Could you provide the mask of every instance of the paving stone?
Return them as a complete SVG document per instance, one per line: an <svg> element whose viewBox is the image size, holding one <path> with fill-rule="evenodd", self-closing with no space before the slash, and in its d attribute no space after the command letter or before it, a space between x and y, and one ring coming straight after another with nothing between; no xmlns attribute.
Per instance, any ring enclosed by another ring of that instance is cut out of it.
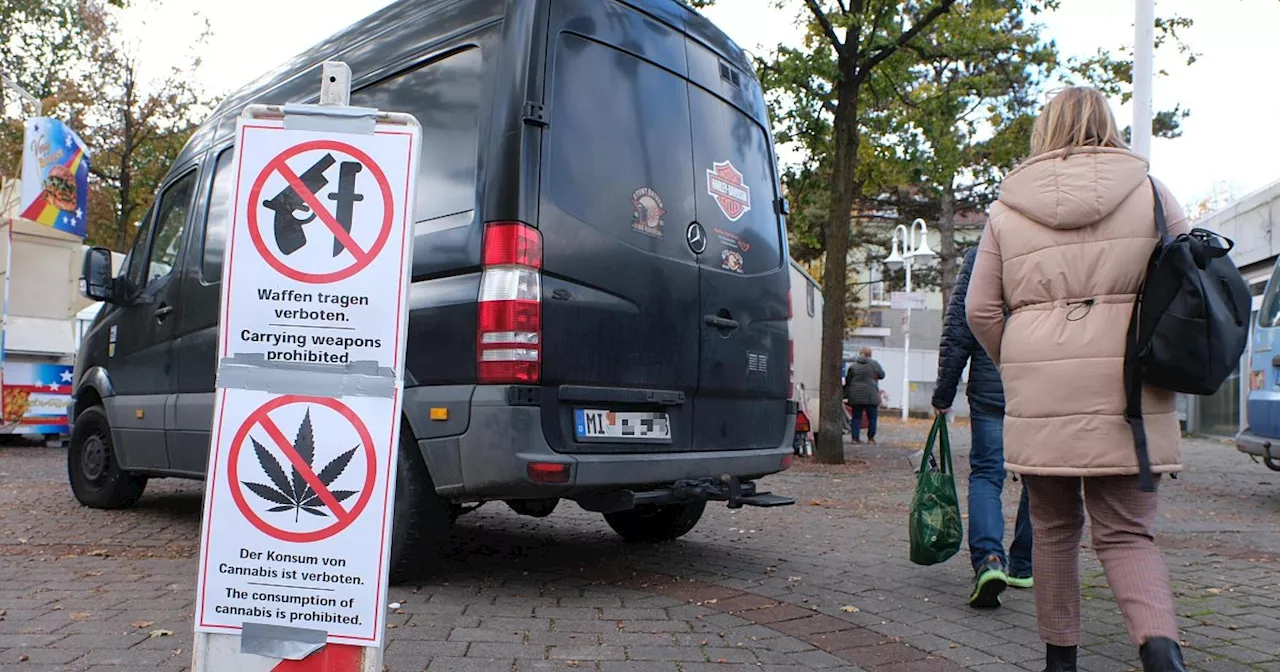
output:
<svg viewBox="0 0 1280 672"><path fill-rule="evenodd" d="M1009 591L1002 609L977 613L964 605L973 578L964 558L926 568L908 562L902 524L913 484L903 456L919 444L928 424L884 419L880 446L848 447L849 466L828 468L798 460L793 470L762 481L769 490L798 497L801 507L733 510L712 504L698 528L677 542L649 546L621 544L598 516L565 506L546 519L523 518L492 504L459 520L457 545L424 582L391 588L387 601L402 601L404 614L390 615L385 661L393 672L433 669L680 671L676 660L622 660L628 650L644 647L679 658L685 670L779 670L825 669L894 672L972 670L1041 672L1044 652L1035 631L1034 592ZM0 672L61 668L69 655L67 672L153 670L180 672L189 665L202 485L173 479L153 480L137 507L116 511L84 510L66 493L64 452L0 446L0 665ZM1191 440L1182 447L1188 476L1162 486L1158 541L1169 565L1192 670L1280 671L1280 540L1278 484L1221 443ZM1086 638L1081 670L1104 672L1135 669L1137 657L1086 533L1082 562ZM963 505L968 432L953 435ZM133 620L146 620L175 632L175 636L149 639ZM1010 481L1004 497L1010 519L1017 485ZM15 663L24 650L32 660Z"/></svg>

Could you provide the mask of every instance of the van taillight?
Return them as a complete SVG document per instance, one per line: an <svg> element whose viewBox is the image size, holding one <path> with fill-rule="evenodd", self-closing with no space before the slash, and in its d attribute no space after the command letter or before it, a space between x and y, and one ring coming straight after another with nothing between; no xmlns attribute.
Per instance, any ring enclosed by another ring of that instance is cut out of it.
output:
<svg viewBox="0 0 1280 672"><path fill-rule="evenodd" d="M541 288L542 244L540 232L521 222L495 222L486 224L483 246L483 269L479 300L477 348L477 372L480 383L536 383L540 381L541 341Z"/></svg>

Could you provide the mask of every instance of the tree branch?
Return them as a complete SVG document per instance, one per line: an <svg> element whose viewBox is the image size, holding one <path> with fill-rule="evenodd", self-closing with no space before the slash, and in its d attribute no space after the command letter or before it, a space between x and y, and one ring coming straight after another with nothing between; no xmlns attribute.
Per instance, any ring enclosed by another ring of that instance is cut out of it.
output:
<svg viewBox="0 0 1280 672"><path fill-rule="evenodd" d="M830 95L820 93L804 82L794 80L793 84L803 90L819 102L824 110L831 114L835 114L836 107L835 103L830 100ZM771 64L763 61L759 61L759 66L763 69L771 72L780 77L784 76L782 72Z"/></svg>
<svg viewBox="0 0 1280 672"><path fill-rule="evenodd" d="M912 27L903 33L892 43L872 51L867 59L859 68L856 76L863 79L872 69L891 56L899 49L910 42L938 18L949 11L955 0L941 0L940 4L937 5L912 25Z"/></svg>
<svg viewBox="0 0 1280 672"><path fill-rule="evenodd" d="M805 0L806 4L815 18L820 24L838 54L842 57L846 56L845 48L829 18L816 0ZM950 0L949 4L955 0Z"/></svg>

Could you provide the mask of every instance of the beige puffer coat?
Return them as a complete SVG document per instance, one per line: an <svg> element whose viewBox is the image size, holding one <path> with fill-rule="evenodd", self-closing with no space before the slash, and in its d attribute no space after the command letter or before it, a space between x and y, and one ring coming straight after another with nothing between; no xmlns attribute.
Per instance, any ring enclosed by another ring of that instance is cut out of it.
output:
<svg viewBox="0 0 1280 672"><path fill-rule="evenodd" d="M1122 149L1076 148L1035 156L1006 176L982 237L967 296L967 314L972 331L1000 368L1006 399L1004 450L1007 469L1018 473L1059 476L1134 475L1139 471L1131 431L1124 417L1123 356L1132 307L1156 240L1152 191L1144 158ZM1147 386L1142 399L1153 473L1180 471L1179 429L1174 394ZM1170 233L1176 235L1190 230L1182 209L1166 188L1157 181Z"/></svg>

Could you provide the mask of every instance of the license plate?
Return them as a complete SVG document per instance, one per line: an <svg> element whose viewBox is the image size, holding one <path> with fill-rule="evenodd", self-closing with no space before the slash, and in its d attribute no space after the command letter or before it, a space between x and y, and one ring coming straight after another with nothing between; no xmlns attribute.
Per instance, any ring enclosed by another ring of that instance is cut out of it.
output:
<svg viewBox="0 0 1280 672"><path fill-rule="evenodd" d="M592 409L575 409L575 425L576 435L579 440L593 441L605 441L670 442L671 438L670 422L666 413L654 412L620 412Z"/></svg>

